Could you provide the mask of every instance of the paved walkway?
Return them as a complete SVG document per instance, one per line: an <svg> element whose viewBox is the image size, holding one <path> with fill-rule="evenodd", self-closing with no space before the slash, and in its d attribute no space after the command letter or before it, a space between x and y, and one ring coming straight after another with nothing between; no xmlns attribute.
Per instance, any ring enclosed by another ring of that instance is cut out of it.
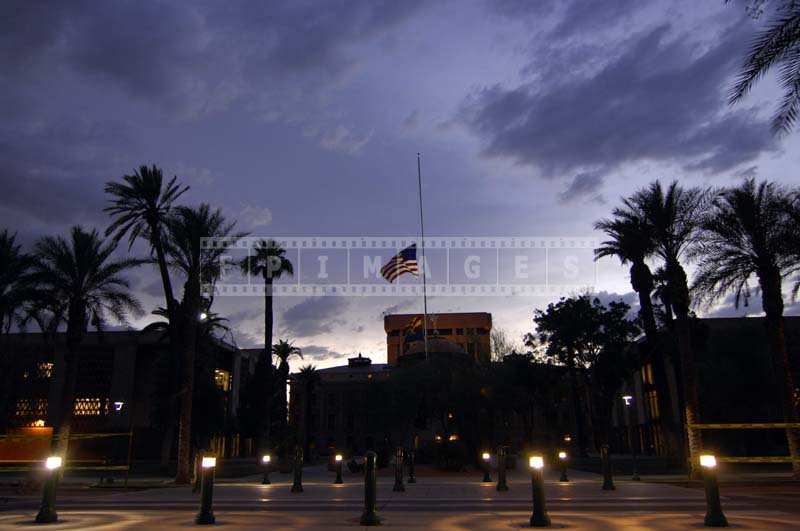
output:
<svg viewBox="0 0 800 531"><path fill-rule="evenodd" d="M481 475L421 477L416 485L406 485L406 492L393 494L391 471L386 470L379 476L378 505L386 527L402 529L420 528L437 529L505 529L523 527L530 515L530 479L522 471L510 473L508 492L497 492L494 484L480 483ZM617 481L617 491L602 491L599 475L570 471L570 483L560 484L555 470L547 473L546 494L554 527L577 529L685 529L701 527L705 506L703 489L644 482ZM261 485L259 476L216 482L214 496L214 508L219 525L247 528L294 529L334 529L355 527L363 506L363 487L360 476L345 474L345 485L332 485L334 475L321 468L307 470L303 493L291 493L289 475L272 474L273 485ZM47 529L82 529L86 528L129 529L153 528L180 529L191 528L199 497L184 486L128 492L64 492L59 494L58 509L63 522ZM800 529L800 510L792 510L795 498L787 500L786 507L771 507L757 498L727 497L723 490L723 505L730 521L741 529ZM35 497L10 501L0 515L0 529L20 529L20 525L31 521L38 502Z"/></svg>

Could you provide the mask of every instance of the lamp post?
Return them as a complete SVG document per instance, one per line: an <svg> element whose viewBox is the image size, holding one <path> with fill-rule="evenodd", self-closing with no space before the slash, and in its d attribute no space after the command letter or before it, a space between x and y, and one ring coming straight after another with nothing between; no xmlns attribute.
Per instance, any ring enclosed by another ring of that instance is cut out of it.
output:
<svg viewBox="0 0 800 531"><path fill-rule="evenodd" d="M209 525L215 523L215 519L212 506L213 500L214 472L216 464L216 457L204 456L201 462L201 504L200 509L195 519L195 523L199 525Z"/></svg>
<svg viewBox="0 0 800 531"><path fill-rule="evenodd" d="M543 479L543 468L544 466L543 457L539 455L529 457L529 465L531 469L532 485L532 514L530 520L530 527L551 527L551 522L546 507Z"/></svg>
<svg viewBox="0 0 800 531"><path fill-rule="evenodd" d="M609 450L609 444L603 444L600 449L601 453L601 464L603 479L602 490L616 490L613 482L612 467Z"/></svg>
<svg viewBox="0 0 800 531"><path fill-rule="evenodd" d="M264 468L262 483L264 485L270 485L271 483L269 477L271 462L271 454L264 454L261 459L263 470Z"/></svg>
<svg viewBox="0 0 800 531"><path fill-rule="evenodd" d="M342 471L342 466L343 458L342 454L337 453L334 458L335 462L336 474L335 484L343 484Z"/></svg>
<svg viewBox="0 0 800 531"><path fill-rule="evenodd" d="M395 453L395 482L393 488L393 492L405 492L405 488L403 482L403 448L398 446Z"/></svg>
<svg viewBox="0 0 800 531"><path fill-rule="evenodd" d="M705 527L728 527L728 522L722 510L721 505L716 472L716 459L714 455L709 455L705 454L700 456L700 465L703 472L705 494L706 500L706 513L704 523Z"/></svg>
<svg viewBox="0 0 800 531"><path fill-rule="evenodd" d="M364 478L365 494L365 503L364 510L360 518L360 524L364 526L375 526L380 525L381 521L377 513L377 501L376 503L377 487L376 454L372 451L367 451L365 458L365 474Z"/></svg>
<svg viewBox="0 0 800 531"><path fill-rule="evenodd" d="M482 464L484 472L484 476L483 477L482 482L486 483L490 483L492 481L489 468L490 466L490 462L491 456L489 452L483 452L481 458L482 456Z"/></svg>
<svg viewBox="0 0 800 531"><path fill-rule="evenodd" d="M415 467L415 453L413 449L412 449L407 452L408 468L408 484L416 484Z"/></svg>
<svg viewBox="0 0 800 531"><path fill-rule="evenodd" d="M291 493L303 493L302 480L303 451L303 449L296 445L293 466L293 484L291 488Z"/></svg>
<svg viewBox="0 0 800 531"><path fill-rule="evenodd" d="M58 479L63 459L59 456L49 456L45 462L45 467L48 475L44 485L42 499L39 511L35 519L35 523L53 523L59 521L55 507L55 502Z"/></svg>
<svg viewBox="0 0 800 531"><path fill-rule="evenodd" d="M501 445L497 448L497 464L498 470L497 475L498 477L496 489L498 491L508 491L509 489L506 480L506 447Z"/></svg>
<svg viewBox="0 0 800 531"><path fill-rule="evenodd" d="M622 397L625 407L625 413L627 429L628 441L632 456L632 481L640 481L640 478L638 470L637 457L637 451L633 439L633 432L631 424L630 407L634 398L630 395L624 395Z"/></svg>
<svg viewBox="0 0 800 531"><path fill-rule="evenodd" d="M561 471L561 475L559 481L562 482L569 482L567 471L567 464L568 456L567 452L563 451L559 451L558 455L560 466Z"/></svg>

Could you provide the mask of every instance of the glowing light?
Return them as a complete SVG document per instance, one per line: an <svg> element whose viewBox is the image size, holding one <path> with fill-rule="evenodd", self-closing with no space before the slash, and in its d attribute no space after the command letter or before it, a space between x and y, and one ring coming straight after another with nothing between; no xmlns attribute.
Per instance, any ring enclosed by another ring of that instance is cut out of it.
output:
<svg viewBox="0 0 800 531"><path fill-rule="evenodd" d="M336 454L334 460L338 463L342 461L343 460L343 456L340 454Z"/></svg>
<svg viewBox="0 0 800 531"><path fill-rule="evenodd" d="M626 395L622 396L622 398L625 403L626 406L629 406L631 403L633 399L634 398L630 395Z"/></svg>
<svg viewBox="0 0 800 531"><path fill-rule="evenodd" d="M199 319L200 321L204 321L208 318L208 314L205 312L201 312L199 315Z"/></svg>
<svg viewBox="0 0 800 531"><path fill-rule="evenodd" d="M62 465L62 458L59 456L51 456L46 459L45 463L45 467L50 470L59 469Z"/></svg>
<svg viewBox="0 0 800 531"><path fill-rule="evenodd" d="M262 463L267 464L269 464L271 461L271 456L268 454L266 454L262 456Z"/></svg>
<svg viewBox="0 0 800 531"><path fill-rule="evenodd" d="M449 441L457 441L459 437L458 436L457 434L451 434L448 438Z"/></svg>
<svg viewBox="0 0 800 531"><path fill-rule="evenodd" d="M707 468L715 468L717 463L714 455L700 455L700 466Z"/></svg>
<svg viewBox="0 0 800 531"><path fill-rule="evenodd" d="M113 402L114 409L116 412L120 412L123 408L125 403L122 401L117 401Z"/></svg>
<svg viewBox="0 0 800 531"><path fill-rule="evenodd" d="M558 454L559 459L564 460L567 458L567 453L563 451L560 451Z"/></svg>
<svg viewBox="0 0 800 531"><path fill-rule="evenodd" d="M201 463L202 468L214 468L216 465L216 457L203 457Z"/></svg>
<svg viewBox="0 0 800 531"><path fill-rule="evenodd" d="M442 441L442 437L441 435L437 435L436 434L435 439L437 442L441 442Z"/></svg>
<svg viewBox="0 0 800 531"><path fill-rule="evenodd" d="M564 442L568 443L571 442L571 436L568 434L566 434L563 439L564 441Z"/></svg>
<svg viewBox="0 0 800 531"><path fill-rule="evenodd" d="M482 459L485 461L489 461L491 457L489 453L487 452L483 452L482 455Z"/></svg>
<svg viewBox="0 0 800 531"><path fill-rule="evenodd" d="M529 466L534 469L542 469L544 465L543 458L542 456L531 456L529 459Z"/></svg>
<svg viewBox="0 0 800 531"><path fill-rule="evenodd" d="M45 427L45 421L42 419L38 419L33 422L33 427Z"/></svg>

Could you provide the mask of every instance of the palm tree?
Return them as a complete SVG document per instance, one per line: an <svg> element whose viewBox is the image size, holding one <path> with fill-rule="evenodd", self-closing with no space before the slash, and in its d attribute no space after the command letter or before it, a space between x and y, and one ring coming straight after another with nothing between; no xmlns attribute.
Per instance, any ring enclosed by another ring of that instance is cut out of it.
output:
<svg viewBox="0 0 800 531"><path fill-rule="evenodd" d="M800 104L800 71L797 67L797 56L800 49L800 3L792 1L779 2L774 21L757 35L745 59L739 76L729 95L729 103L734 104L742 100L750 91L756 82L775 66L778 70L778 81L784 89L783 99L773 119L772 127L775 132L784 133L792 129L796 121Z"/></svg>
<svg viewBox="0 0 800 531"><path fill-rule="evenodd" d="M286 251L275 240L261 240L254 248L254 254L247 257L241 262L240 266L244 274L261 275L264 281L264 301L265 305L264 322L265 345L264 356L269 358L272 349L273 327L273 295L272 291L273 281L281 278L284 274L293 275L293 265L285 256Z"/></svg>
<svg viewBox="0 0 800 531"><path fill-rule="evenodd" d="M58 444L58 452L65 458L68 445L73 411L79 349L90 324L100 330L108 316L123 324L129 315L139 316L143 314L140 304L129 292L130 284L122 275L126 271L141 264L140 260L130 258L118 260L111 258L117 243L104 241L96 230L87 231L77 226L71 229L69 239L62 237L42 237L35 246L35 260L32 270L32 280L56 301L62 301L66 311L66 351L62 370L64 375L61 404L54 423L55 440Z"/></svg>
<svg viewBox="0 0 800 531"><path fill-rule="evenodd" d="M196 208L182 206L174 207L166 225L165 252L171 267L182 275L185 280L182 299L177 305L176 311L180 337L179 342L181 351L180 410L178 426L178 466L175 482L179 484L189 484L191 469L191 432L192 400L194 385L194 366L197 347L198 325L202 313L210 311L204 306L203 288L213 291L213 284L219 277L221 269L220 258L227 248L220 246L207 246L203 244L203 238L226 238L235 240L244 234L232 234L235 222L227 222L220 210L213 210L205 203Z"/></svg>
<svg viewBox="0 0 800 531"><path fill-rule="evenodd" d="M681 263L696 233L700 215L707 196L705 191L697 189L683 189L675 180L664 190L660 182L655 181L629 198L623 200L625 207L633 211L641 212L648 226L655 248L654 254L663 261L667 287L672 310L675 315L675 328L680 356L684 415L691 473L695 477L700 473L695 459L699 454L702 444L699 430L690 427L698 423L699 405L694 354L691 341L690 322L690 297L686 272Z"/></svg>
<svg viewBox="0 0 800 531"><path fill-rule="evenodd" d="M119 241L127 235L130 249L138 238L144 238L149 244L151 253L155 255L161 278L166 305L165 316L173 326L167 328L174 357L178 357L180 338L176 302L170 277L164 243L167 220L176 200L190 188L177 184L177 176L164 183L162 171L154 165L150 168L143 164L138 170L122 177L122 182L107 182L104 191L111 196L109 206L103 210L112 217L112 223L106 230L106 235L113 235L115 241ZM167 468L174 439L175 421L169 421L164 428L162 444L162 467ZM166 393L167 401L168 419L175 419L178 411L177 389L171 389Z"/></svg>
<svg viewBox="0 0 800 531"><path fill-rule="evenodd" d="M639 209L629 208L614 208L612 219L604 219L595 223L594 229L604 231L609 238L594 251L596 259L604 257L617 257L623 266L630 263L630 282L639 299L639 315L645 335L646 342L644 351L651 354L653 361L652 365L659 388L665 389L667 385L666 371L662 359L658 332L651 295L655 285L654 276L645 260L655 252L655 243L644 215ZM665 433L671 447L678 448L681 442L675 438L676 430L668 395L664 393L658 393L659 409L666 429Z"/></svg>
<svg viewBox="0 0 800 531"><path fill-rule="evenodd" d="M319 376L315 366L311 364L307 364L300 368L296 379L302 388L302 400L304 421L301 427L300 439L304 449L304 454L307 458L310 457L309 450L309 438L313 405L312 396L315 387L319 380Z"/></svg>
<svg viewBox="0 0 800 531"><path fill-rule="evenodd" d="M789 195L777 185L765 181L757 184L754 179L748 179L738 187L725 189L716 194L712 208L703 218L699 240L691 253L699 259L693 288L701 301L712 302L730 292L734 293L736 306L750 295L749 282L755 275L762 297L762 305L765 315L772 357L783 379L782 394L785 422L798 423L798 417L794 402L794 380L785 341L783 311L782 280L795 270L795 262L788 246L787 219L784 207ZM787 436L795 477L800 477L800 464L798 460L800 448L800 431L789 428Z"/></svg>
<svg viewBox="0 0 800 531"><path fill-rule="evenodd" d="M278 375L277 381L278 383L278 389L275 394L279 397L280 425L285 426L287 421L287 408L286 383L290 369L288 361L292 356L297 356L303 358L302 352L300 348L296 347L292 343L285 340L280 340L272 348L272 354L279 359L279 363L277 371Z"/></svg>

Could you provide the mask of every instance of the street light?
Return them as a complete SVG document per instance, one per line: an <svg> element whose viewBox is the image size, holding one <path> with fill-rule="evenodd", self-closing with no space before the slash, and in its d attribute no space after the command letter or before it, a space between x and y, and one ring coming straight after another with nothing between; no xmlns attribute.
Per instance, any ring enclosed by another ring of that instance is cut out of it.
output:
<svg viewBox="0 0 800 531"><path fill-rule="evenodd" d="M213 500L214 472L216 465L216 457L210 456L203 456L201 460L201 504L200 509L195 519L195 523L199 525L209 525L215 523L215 519L212 506Z"/></svg>
<svg viewBox="0 0 800 531"><path fill-rule="evenodd" d="M44 485L42 499L39 511L35 519L35 523L52 523L57 522L58 518L55 506L55 501L58 478L60 470L62 466L62 457L58 456L49 456L45 461L45 468L48 472L48 476Z"/></svg>
<svg viewBox="0 0 800 531"><path fill-rule="evenodd" d="M558 455L561 471L561 476L559 480L561 482L568 482L569 480L567 474L567 460L568 456L567 452L563 451L558 451Z"/></svg>
<svg viewBox="0 0 800 531"><path fill-rule="evenodd" d="M264 454L261 459L262 465L264 469L262 484L267 485L271 484L269 477L271 462L271 454Z"/></svg>
<svg viewBox="0 0 800 531"><path fill-rule="evenodd" d="M334 458L335 462L336 470L336 475L335 484L343 484L342 471L342 466L343 458L342 454L336 454Z"/></svg>
<svg viewBox="0 0 800 531"><path fill-rule="evenodd" d="M483 452L481 458L482 456L482 462L484 471L483 482L485 483L489 483L492 481L489 470L491 456L489 452Z"/></svg>
<svg viewBox="0 0 800 531"><path fill-rule="evenodd" d="M529 457L529 465L531 469L532 491L532 514L530 520L530 527L550 527L551 523L550 519L547 513L543 482L543 473L544 463L542 455L535 455Z"/></svg>
<svg viewBox="0 0 800 531"><path fill-rule="evenodd" d="M628 439L628 443L631 450L632 460L632 480L636 481L640 481L640 477L638 472L637 455L636 447L635 447L633 439L633 431L630 419L630 407L634 397L630 395L623 395L622 397L625 407L625 414Z"/></svg>
<svg viewBox="0 0 800 531"><path fill-rule="evenodd" d="M716 467L717 463L714 455L705 454L700 456L700 464L703 471L706 506L707 510L704 521L705 527L726 527L729 525L721 507L718 483L716 473Z"/></svg>

